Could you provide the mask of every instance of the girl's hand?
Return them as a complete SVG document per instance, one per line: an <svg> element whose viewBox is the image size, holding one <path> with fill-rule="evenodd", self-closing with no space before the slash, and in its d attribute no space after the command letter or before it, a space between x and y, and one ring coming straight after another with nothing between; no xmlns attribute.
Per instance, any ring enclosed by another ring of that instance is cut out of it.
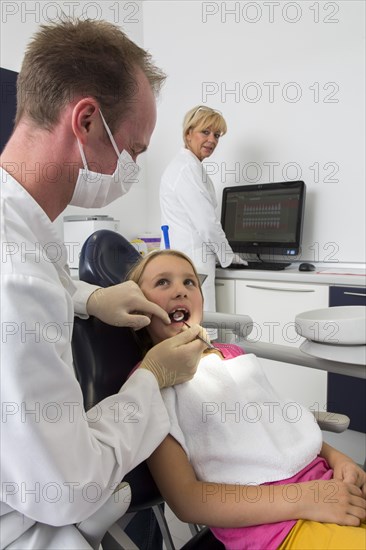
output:
<svg viewBox="0 0 366 550"><path fill-rule="evenodd" d="M350 460L346 460L342 461L338 461L333 469L334 475L334 479L343 481L346 483L352 484L360 488L362 492L363 497L366 498L366 472L361 469L357 464Z"/></svg>
<svg viewBox="0 0 366 550"><path fill-rule="evenodd" d="M302 504L304 507L300 515L301 518L324 523L335 523L340 525L359 526L361 522L365 521L366 515L366 501L360 488L354 484L336 479L330 480L318 480L299 484L304 490Z"/></svg>
<svg viewBox="0 0 366 550"><path fill-rule="evenodd" d="M366 498L366 473L348 456L342 453L324 442L323 443L320 454L328 463L333 470L333 478L336 480L340 480L355 485L361 489L363 497Z"/></svg>

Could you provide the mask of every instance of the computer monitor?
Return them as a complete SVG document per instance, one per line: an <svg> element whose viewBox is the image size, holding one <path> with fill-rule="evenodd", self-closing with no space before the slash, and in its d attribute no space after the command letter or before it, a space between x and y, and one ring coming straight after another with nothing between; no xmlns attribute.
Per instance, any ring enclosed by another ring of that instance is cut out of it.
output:
<svg viewBox="0 0 366 550"><path fill-rule="evenodd" d="M285 182L237 186L224 188L223 193L221 223L227 238L234 252L250 254L291 257L296 256L300 250L305 201L306 187L303 181Z"/></svg>

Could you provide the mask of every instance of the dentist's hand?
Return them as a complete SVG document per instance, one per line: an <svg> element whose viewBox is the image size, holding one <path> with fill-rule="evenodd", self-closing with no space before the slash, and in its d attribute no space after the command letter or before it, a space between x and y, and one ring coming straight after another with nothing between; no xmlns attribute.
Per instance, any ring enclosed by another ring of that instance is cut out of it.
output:
<svg viewBox="0 0 366 550"><path fill-rule="evenodd" d="M138 285L132 281L129 281L106 288L100 288L92 293L87 302L87 310L88 314L96 317L105 323L115 326L128 327L138 330L150 324L151 316L153 315L158 317L167 325L171 323L169 316L160 306L147 300Z"/></svg>
<svg viewBox="0 0 366 550"><path fill-rule="evenodd" d="M152 372L156 378L160 388L162 388L185 382L193 378L203 351L207 346L200 340L195 338L202 333L202 328L198 325L193 325L192 327L156 345L148 352L139 366Z"/></svg>

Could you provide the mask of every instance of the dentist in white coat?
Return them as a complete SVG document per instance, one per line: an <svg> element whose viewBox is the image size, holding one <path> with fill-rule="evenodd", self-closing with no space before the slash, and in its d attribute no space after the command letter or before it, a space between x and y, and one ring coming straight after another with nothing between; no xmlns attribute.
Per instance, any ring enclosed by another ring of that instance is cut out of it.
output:
<svg viewBox="0 0 366 550"><path fill-rule="evenodd" d="M238 255L233 253L220 222L214 185L206 171L203 161L213 155L220 138L227 132L227 125L221 113L207 106L196 106L185 114L183 125L183 134L184 146L166 168L161 179L160 192L161 224L169 226L170 246L187 254L193 261L198 273L208 275L202 287L205 311L216 311L215 288L215 270L217 261L223 268L233 263L245 263ZM217 331L209 328L208 333L211 339L217 338Z"/></svg>
<svg viewBox="0 0 366 550"><path fill-rule="evenodd" d="M169 432L169 421L159 390L170 383L186 381L193 376L204 345L196 337L199 332L198 325L163 344L154 355L147 356L118 393L104 400L86 415L81 390L73 371L71 345L74 311L87 315L93 315L110 324L138 328L148 325L153 314L170 323L165 311L145 299L137 286L130 282L104 289L82 285L77 288L68 273L66 251L52 223L68 204L90 207L103 206L127 192L137 171L134 159L148 147L156 119L155 97L165 77L151 62L150 55L128 39L118 27L102 21L62 21L42 27L28 47L18 80L17 112L14 131L1 156L1 287L2 309L1 376L1 470L0 547L13 550L86 549L91 548L75 525L90 516L106 502L126 473L150 455ZM125 422L122 412L126 403L135 403L136 423ZM117 421L115 415L116 407L122 413Z"/></svg>

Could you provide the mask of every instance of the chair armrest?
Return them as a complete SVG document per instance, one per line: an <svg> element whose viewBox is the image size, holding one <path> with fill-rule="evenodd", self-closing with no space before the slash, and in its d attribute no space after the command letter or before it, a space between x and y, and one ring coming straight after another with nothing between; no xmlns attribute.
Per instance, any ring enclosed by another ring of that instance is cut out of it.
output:
<svg viewBox="0 0 366 550"><path fill-rule="evenodd" d="M336 413L321 411L311 411L313 414L321 430L337 433L342 433L348 428L350 421L349 417L345 415Z"/></svg>
<svg viewBox="0 0 366 550"><path fill-rule="evenodd" d="M244 339L250 334L253 328L253 321L248 315L230 314L204 311L202 325L207 328L213 328L223 332L225 330L233 332L239 339Z"/></svg>
<svg viewBox="0 0 366 550"><path fill-rule="evenodd" d="M250 334L253 327L253 321L249 316L245 315L229 314L214 312L204 312L202 325L206 327L218 329L221 333L225 330L233 332L240 340L238 343L244 350L250 353L255 353L257 356L279 361L291 362L306 366L309 358L298 350L288 346L282 346L258 342L252 342L244 339ZM319 427L323 430L337 433L341 433L347 429L351 420L345 415L329 412L312 411L318 423ZM331 370L327 361L326 370ZM314 366L314 360L309 366ZM225 340L221 338L220 341Z"/></svg>

